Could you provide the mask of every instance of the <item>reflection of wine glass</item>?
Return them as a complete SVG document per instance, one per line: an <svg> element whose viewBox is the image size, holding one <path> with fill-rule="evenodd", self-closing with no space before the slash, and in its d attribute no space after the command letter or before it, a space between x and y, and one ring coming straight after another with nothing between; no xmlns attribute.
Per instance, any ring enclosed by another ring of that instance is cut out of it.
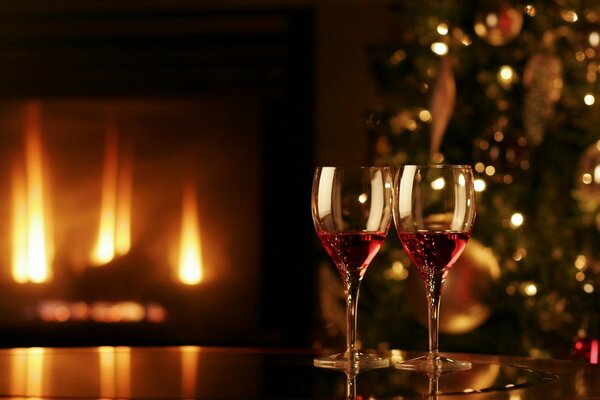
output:
<svg viewBox="0 0 600 400"><path fill-rule="evenodd" d="M394 219L398 235L403 247L418 270L421 278L424 282L427 296L429 324L429 353L422 357L396 364L397 368L421 371L429 373L438 373L471 368L471 363L445 358L438 353L439 321L439 310L442 288L447 275L461 254L470 236L475 218L475 196L472 169L468 166L440 165L423 166L407 165L399 168L395 177L394 204Z"/></svg>
<svg viewBox="0 0 600 400"><path fill-rule="evenodd" d="M311 199L313 220L318 237L340 273L343 283L346 300L346 352L316 359L313 363L319 367L339 369L357 368L362 369L385 367L389 365L389 361L373 355L360 353L356 347L357 305L360 283L370 263L378 251L387 234L392 217L392 175L388 167L317 167L314 174Z"/></svg>

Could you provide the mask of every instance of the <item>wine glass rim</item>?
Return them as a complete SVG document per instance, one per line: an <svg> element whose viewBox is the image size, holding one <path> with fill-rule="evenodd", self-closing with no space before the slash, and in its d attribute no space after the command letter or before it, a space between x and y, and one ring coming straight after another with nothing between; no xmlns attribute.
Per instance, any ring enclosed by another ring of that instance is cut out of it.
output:
<svg viewBox="0 0 600 400"><path fill-rule="evenodd" d="M465 169L472 169L471 165L465 164L403 164L399 166L400 168L405 167L426 168L444 168Z"/></svg>
<svg viewBox="0 0 600 400"><path fill-rule="evenodd" d="M358 166L340 166L328 165L324 165L322 166L317 166L314 168L319 169L331 168L338 169L352 169L359 170L378 169L390 169L390 167L388 166L368 166L364 165Z"/></svg>

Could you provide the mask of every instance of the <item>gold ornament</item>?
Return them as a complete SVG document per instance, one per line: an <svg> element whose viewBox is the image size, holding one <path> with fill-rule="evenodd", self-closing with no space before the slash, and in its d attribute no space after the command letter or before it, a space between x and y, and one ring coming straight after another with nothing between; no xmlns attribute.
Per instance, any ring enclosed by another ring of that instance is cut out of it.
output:
<svg viewBox="0 0 600 400"><path fill-rule="evenodd" d="M592 212L600 206L600 140L587 148L580 161L578 170L576 176L577 197L580 201L580 205L584 211Z"/></svg>
<svg viewBox="0 0 600 400"><path fill-rule="evenodd" d="M523 23L523 12L506 1L490 0L483 3L480 9L475 15L474 29L477 35L492 45L497 46L502 46L509 42L518 36L521 31Z"/></svg>
<svg viewBox="0 0 600 400"><path fill-rule="evenodd" d="M489 249L475 239L470 239L462 255L448 274L442 293L440 309L440 332L452 334L461 334L469 332L475 329L485 322L491 314L493 309L487 298L492 286L500 277L500 267L496 258ZM406 295L416 318L424 326L428 325L426 296L423 284L416 269L412 267L407 283Z"/></svg>
<svg viewBox="0 0 600 400"><path fill-rule="evenodd" d="M440 66L437 79L432 93L430 109L431 109L431 128L430 157L433 162L436 156L439 153L443 136L451 118L456 100L456 85L450 59L448 56L443 56L440 61Z"/></svg>

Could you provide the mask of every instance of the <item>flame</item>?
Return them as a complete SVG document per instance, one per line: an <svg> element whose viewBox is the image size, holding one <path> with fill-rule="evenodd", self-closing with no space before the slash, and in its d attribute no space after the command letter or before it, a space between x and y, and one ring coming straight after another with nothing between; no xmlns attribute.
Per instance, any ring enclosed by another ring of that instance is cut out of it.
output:
<svg viewBox="0 0 600 400"><path fill-rule="evenodd" d="M132 160L128 151L125 157L123 157L121 165L120 174L118 178L118 194L116 206L117 223L116 227L115 248L116 255L123 255L128 253L131 248L131 209L132 187Z"/></svg>
<svg viewBox="0 0 600 400"><path fill-rule="evenodd" d="M12 270L14 280L19 283L31 282L38 283L46 282L52 274L49 267L51 255L51 245L46 235L47 222L44 206L44 190L43 177L42 146L40 134L40 107L38 103L32 102L27 105L26 111L25 154L25 171L16 162L13 168L13 265Z"/></svg>
<svg viewBox="0 0 600 400"><path fill-rule="evenodd" d="M110 124L107 129L102 189L100 220L97 244L92 257L93 261L96 265L103 265L113 260L116 255L123 255L129 252L131 245L130 233L131 229L130 223L131 209L131 182L132 170L130 157L124 158L120 170L117 132L114 125Z"/></svg>
<svg viewBox="0 0 600 400"><path fill-rule="evenodd" d="M184 187L183 196L182 213L181 232L179 262L179 278L182 283L190 285L194 285L199 283L203 280L202 259L200 236L198 224L197 206L194 185L189 184Z"/></svg>

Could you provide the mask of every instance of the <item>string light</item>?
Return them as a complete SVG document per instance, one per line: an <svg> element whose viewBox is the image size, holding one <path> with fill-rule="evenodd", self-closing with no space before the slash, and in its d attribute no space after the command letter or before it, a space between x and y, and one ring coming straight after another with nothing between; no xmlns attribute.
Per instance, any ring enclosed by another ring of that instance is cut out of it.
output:
<svg viewBox="0 0 600 400"><path fill-rule="evenodd" d="M439 42L435 42L431 44L431 51L438 55L444 55L448 53L448 47L445 43Z"/></svg>
<svg viewBox="0 0 600 400"><path fill-rule="evenodd" d="M536 15L536 10L535 6L531 5L532 4L527 4L524 9L525 12L528 16L533 17Z"/></svg>
<svg viewBox="0 0 600 400"><path fill-rule="evenodd" d="M574 264L577 269L581 271L585 269L587 265L587 259L585 255L579 254L575 260Z"/></svg>
<svg viewBox="0 0 600 400"><path fill-rule="evenodd" d="M408 278L409 274L408 270L401 261L395 261L389 269L384 272L384 276L388 279L400 281Z"/></svg>
<svg viewBox="0 0 600 400"><path fill-rule="evenodd" d="M591 32L588 36L588 40L589 44L593 47L597 47L600 43L600 35L598 32L594 31L595 32Z"/></svg>
<svg viewBox="0 0 600 400"><path fill-rule="evenodd" d="M587 185L591 184L592 180L592 175L588 173L584 173L582 176L582 182Z"/></svg>
<svg viewBox="0 0 600 400"><path fill-rule="evenodd" d="M441 35L443 36L448 34L449 30L448 25L445 23L440 23L437 27L437 32Z"/></svg>
<svg viewBox="0 0 600 400"><path fill-rule="evenodd" d="M512 257L514 261L521 261L527 254L526 250L523 248L519 248L514 252Z"/></svg>
<svg viewBox="0 0 600 400"><path fill-rule="evenodd" d="M579 18L577 13L575 11L571 10L562 10L560 14L562 19L567 22L573 23L574 22L578 21Z"/></svg>
<svg viewBox="0 0 600 400"><path fill-rule="evenodd" d="M526 282L522 284L521 292L525 295L531 297L535 296L538 292L538 288L535 283L531 282Z"/></svg>
<svg viewBox="0 0 600 400"><path fill-rule="evenodd" d="M432 117L430 111L425 109L424 109L419 112L419 119L424 122L428 122L430 121Z"/></svg>
<svg viewBox="0 0 600 400"><path fill-rule="evenodd" d="M485 191L486 187L486 184L484 180L480 178L478 178L474 180L474 190L477 192L481 192Z"/></svg>
<svg viewBox="0 0 600 400"><path fill-rule="evenodd" d="M497 75L498 79L499 82L505 86L509 86L515 79L516 75L512 67L508 66L509 65L505 65L501 67L500 68Z"/></svg>
<svg viewBox="0 0 600 400"><path fill-rule="evenodd" d="M398 50L394 52L390 58L390 62L393 64L398 64L403 61L406 57L406 52L403 50Z"/></svg>
<svg viewBox="0 0 600 400"><path fill-rule="evenodd" d="M441 178L441 177L431 182L431 185L432 189L436 190L440 190L444 188L445 186L445 182L444 178Z"/></svg>
<svg viewBox="0 0 600 400"><path fill-rule="evenodd" d="M518 212L517 212L513 214L510 219L510 223L511 227L516 228L520 227L523 223L524 222L524 218L522 214Z"/></svg>
<svg viewBox="0 0 600 400"><path fill-rule="evenodd" d="M595 102L595 97L593 94L589 93L584 96L584 103L589 106L593 105Z"/></svg>

